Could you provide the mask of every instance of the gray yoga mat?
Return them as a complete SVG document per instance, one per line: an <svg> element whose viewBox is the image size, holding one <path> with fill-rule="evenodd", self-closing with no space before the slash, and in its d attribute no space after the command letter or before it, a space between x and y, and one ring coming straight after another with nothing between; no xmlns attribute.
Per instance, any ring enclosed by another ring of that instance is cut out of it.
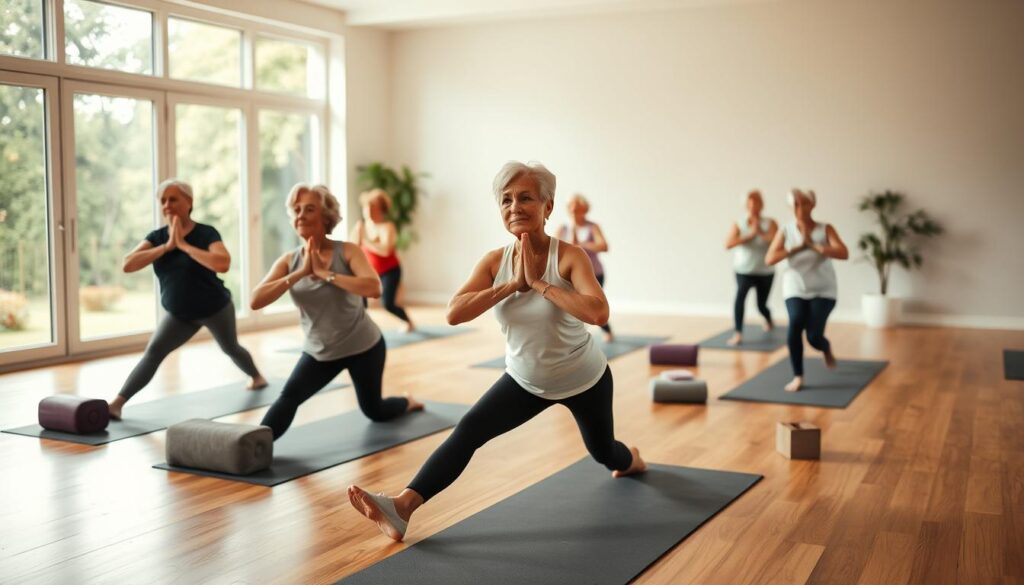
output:
<svg viewBox="0 0 1024 585"><path fill-rule="evenodd" d="M804 388L797 392L786 392L783 387L792 380L793 374L788 358L784 358L724 395L719 399L780 403L833 408L844 408L888 365L888 361L839 360L835 370L829 370L821 359L804 359Z"/></svg>
<svg viewBox="0 0 1024 585"><path fill-rule="evenodd" d="M614 480L604 467L587 458L450 527L338 583L348 585L395 583L459 585L564 584L625 585L759 481L761 475L653 464L645 474Z"/></svg>
<svg viewBox="0 0 1024 585"><path fill-rule="evenodd" d="M731 346L726 343L734 334L734 330L731 328L697 343L702 349L721 349L743 351L772 352L786 345L787 331L785 327L776 326L770 332L766 332L761 326L745 324L743 328L743 342L737 346Z"/></svg>
<svg viewBox="0 0 1024 585"><path fill-rule="evenodd" d="M270 404L276 400L283 388L284 382L280 380L270 380L270 385L260 390L247 390L242 382L199 391L175 395L139 403L129 402L123 409L124 421L111 420L106 430L99 433L84 435L47 430L37 424L5 430L1 432L96 446L165 429L172 424L195 418L212 419L262 407ZM342 383L332 383L320 392L339 389L349 385Z"/></svg>
<svg viewBox="0 0 1024 585"><path fill-rule="evenodd" d="M595 340L608 359L612 359L639 349L668 340L667 336L642 336L616 335L612 342L606 342L595 337ZM472 366L474 368L505 369L505 357L501 356Z"/></svg>
<svg viewBox="0 0 1024 585"><path fill-rule="evenodd" d="M470 407L466 405L427 401L425 411L409 413L387 422L372 422L357 410L304 425L293 427L275 442L273 462L269 469L245 476L174 466L163 463L152 466L158 469L187 473L271 487L283 483L445 430L455 425Z"/></svg>
<svg viewBox="0 0 1024 585"><path fill-rule="evenodd" d="M387 349L394 349L404 346L426 341L454 336L469 332L472 328L464 327L422 325L412 332L407 333L387 330L382 330ZM276 351L283 353L302 353L302 347L287 347Z"/></svg>
<svg viewBox="0 0 1024 585"><path fill-rule="evenodd" d="M1004 350L1004 375L1007 380L1024 380L1024 350Z"/></svg>

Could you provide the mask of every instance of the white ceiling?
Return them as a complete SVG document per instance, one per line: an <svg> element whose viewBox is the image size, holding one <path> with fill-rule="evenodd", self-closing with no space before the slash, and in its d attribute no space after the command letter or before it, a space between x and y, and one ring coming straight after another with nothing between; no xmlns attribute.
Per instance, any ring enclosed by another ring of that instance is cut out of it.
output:
<svg viewBox="0 0 1024 585"><path fill-rule="evenodd" d="M420 27L466 22L489 21L578 14L660 10L717 4L754 3L773 2L781 0L305 0L312 3L340 10L346 13L348 23L353 26L367 26L392 29Z"/></svg>

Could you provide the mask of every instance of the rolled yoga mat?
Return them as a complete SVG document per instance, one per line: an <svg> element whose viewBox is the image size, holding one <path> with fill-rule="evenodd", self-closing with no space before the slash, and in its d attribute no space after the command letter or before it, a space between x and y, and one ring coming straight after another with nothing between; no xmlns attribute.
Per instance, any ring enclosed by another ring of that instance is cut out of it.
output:
<svg viewBox="0 0 1024 585"><path fill-rule="evenodd" d="M168 464L239 475L245 475L266 469L270 466L273 456L273 433L269 427L244 424L221 423L202 419L194 419L169 426L166 438L166 455Z"/></svg>
<svg viewBox="0 0 1024 585"><path fill-rule="evenodd" d="M338 582L347 585L403 583L430 585L473 585L552 584L625 585L759 481L761 475L652 464L644 474L615 480L605 467L587 458L580 461L482 511ZM414 537L417 529L415 519L411 527Z"/></svg>
<svg viewBox="0 0 1024 585"><path fill-rule="evenodd" d="M426 341L454 336L472 331L473 328L448 326L423 325L410 332L405 332L386 330L382 331L387 349L394 349L404 346ZM276 351L283 353L300 353L304 350L300 347L287 347Z"/></svg>
<svg viewBox="0 0 1024 585"><path fill-rule="evenodd" d="M38 406L38 416L39 426L46 430L75 434L85 434L102 432L109 423L109 408L105 400L66 395L57 395L42 399Z"/></svg>
<svg viewBox="0 0 1024 585"><path fill-rule="evenodd" d="M681 344L663 344L661 345L652 345L649 352L650 364L655 365L672 365L697 366L698 350L698 346Z"/></svg>
<svg viewBox="0 0 1024 585"><path fill-rule="evenodd" d="M786 392L783 387L792 380L793 374L788 358L779 361L724 395L719 399L792 404L833 408L845 408L889 363L884 361L839 360L836 369L830 371L821 359L804 359L804 388L797 392Z"/></svg>
<svg viewBox="0 0 1024 585"><path fill-rule="evenodd" d="M612 342L606 342L595 337L595 341L609 360L648 346L652 344L664 342L669 337L661 336L640 336L616 335ZM505 357L501 356L472 366L474 368L505 369Z"/></svg>
<svg viewBox="0 0 1024 585"><path fill-rule="evenodd" d="M269 468L247 475L242 475L175 466L164 463L153 466L154 468L237 481L270 487L433 434L453 427L469 408L465 405L447 403L427 402L425 411L408 413L390 421L375 423L369 420L358 410L289 429L274 445L274 458Z"/></svg>
<svg viewBox="0 0 1024 585"><path fill-rule="evenodd" d="M1024 380L1024 350L1004 350L1004 377L1008 380Z"/></svg>
<svg viewBox="0 0 1024 585"><path fill-rule="evenodd" d="M100 445L161 430L172 424L195 418L212 419L269 405L276 400L284 386L284 381L272 380L269 386L260 390L247 390L242 382L199 391L173 395L145 402L130 402L123 409L124 421L111 420L105 430L87 434L79 434L45 429L39 424L3 430L5 433L91 445ZM333 383L320 391L324 392L343 388L349 384Z"/></svg>
<svg viewBox="0 0 1024 585"><path fill-rule="evenodd" d="M702 380L667 380L656 378L650 381L649 386L653 402L690 403L706 403L708 394L706 382Z"/></svg>
<svg viewBox="0 0 1024 585"><path fill-rule="evenodd" d="M731 346L726 343L736 331L730 328L704 340L697 343L702 349L718 349L742 351L772 352L786 345L787 339L787 328L776 326L769 332L765 332L761 326L753 325L743 325L743 340L741 344L736 346Z"/></svg>
<svg viewBox="0 0 1024 585"><path fill-rule="evenodd" d="M676 369L674 370L667 370L660 373L660 378L664 380L676 381L689 380L695 379L692 371L683 369Z"/></svg>

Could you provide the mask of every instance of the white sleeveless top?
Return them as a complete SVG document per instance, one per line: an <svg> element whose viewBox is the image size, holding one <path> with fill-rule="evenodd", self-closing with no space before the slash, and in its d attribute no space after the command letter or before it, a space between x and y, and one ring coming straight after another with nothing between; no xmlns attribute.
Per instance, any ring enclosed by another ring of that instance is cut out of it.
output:
<svg viewBox="0 0 1024 585"><path fill-rule="evenodd" d="M752 241L733 247L733 265L736 273L746 275L769 275L774 273L774 267L767 265L765 259L770 243L757 236ZM752 231L745 216L736 222L741 237L747 237ZM767 233L770 228L772 219L762 216L760 226L762 232Z"/></svg>
<svg viewBox="0 0 1024 585"><path fill-rule="evenodd" d="M787 258L787 267L783 274L783 298L797 297L805 299L820 298L836 299L837 293L837 282L832 260L809 248ZM803 237L796 223L792 222L784 226L784 248L790 250L803 244ZM811 232L812 243L822 245L827 243L826 224L816 223Z"/></svg>
<svg viewBox="0 0 1024 585"><path fill-rule="evenodd" d="M564 399L583 392L597 383L607 369L607 359L582 321L561 309L534 290L516 292L495 305L495 314L506 339L506 372L521 386L533 394L552 400ZM573 290L571 283L562 278L558 271L558 239L551 236L545 272L542 279L554 287ZM498 285L512 281L514 272L512 263L515 246L515 241L504 249L502 259L493 284Z"/></svg>

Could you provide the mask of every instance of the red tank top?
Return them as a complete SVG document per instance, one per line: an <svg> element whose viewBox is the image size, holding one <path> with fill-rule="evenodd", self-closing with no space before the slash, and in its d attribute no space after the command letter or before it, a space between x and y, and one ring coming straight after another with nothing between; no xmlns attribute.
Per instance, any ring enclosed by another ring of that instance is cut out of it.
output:
<svg viewBox="0 0 1024 585"><path fill-rule="evenodd" d="M370 264L378 275L383 274L399 266L399 261L394 248L388 256L382 256L377 254L367 247L363 245L362 249L366 255Z"/></svg>

